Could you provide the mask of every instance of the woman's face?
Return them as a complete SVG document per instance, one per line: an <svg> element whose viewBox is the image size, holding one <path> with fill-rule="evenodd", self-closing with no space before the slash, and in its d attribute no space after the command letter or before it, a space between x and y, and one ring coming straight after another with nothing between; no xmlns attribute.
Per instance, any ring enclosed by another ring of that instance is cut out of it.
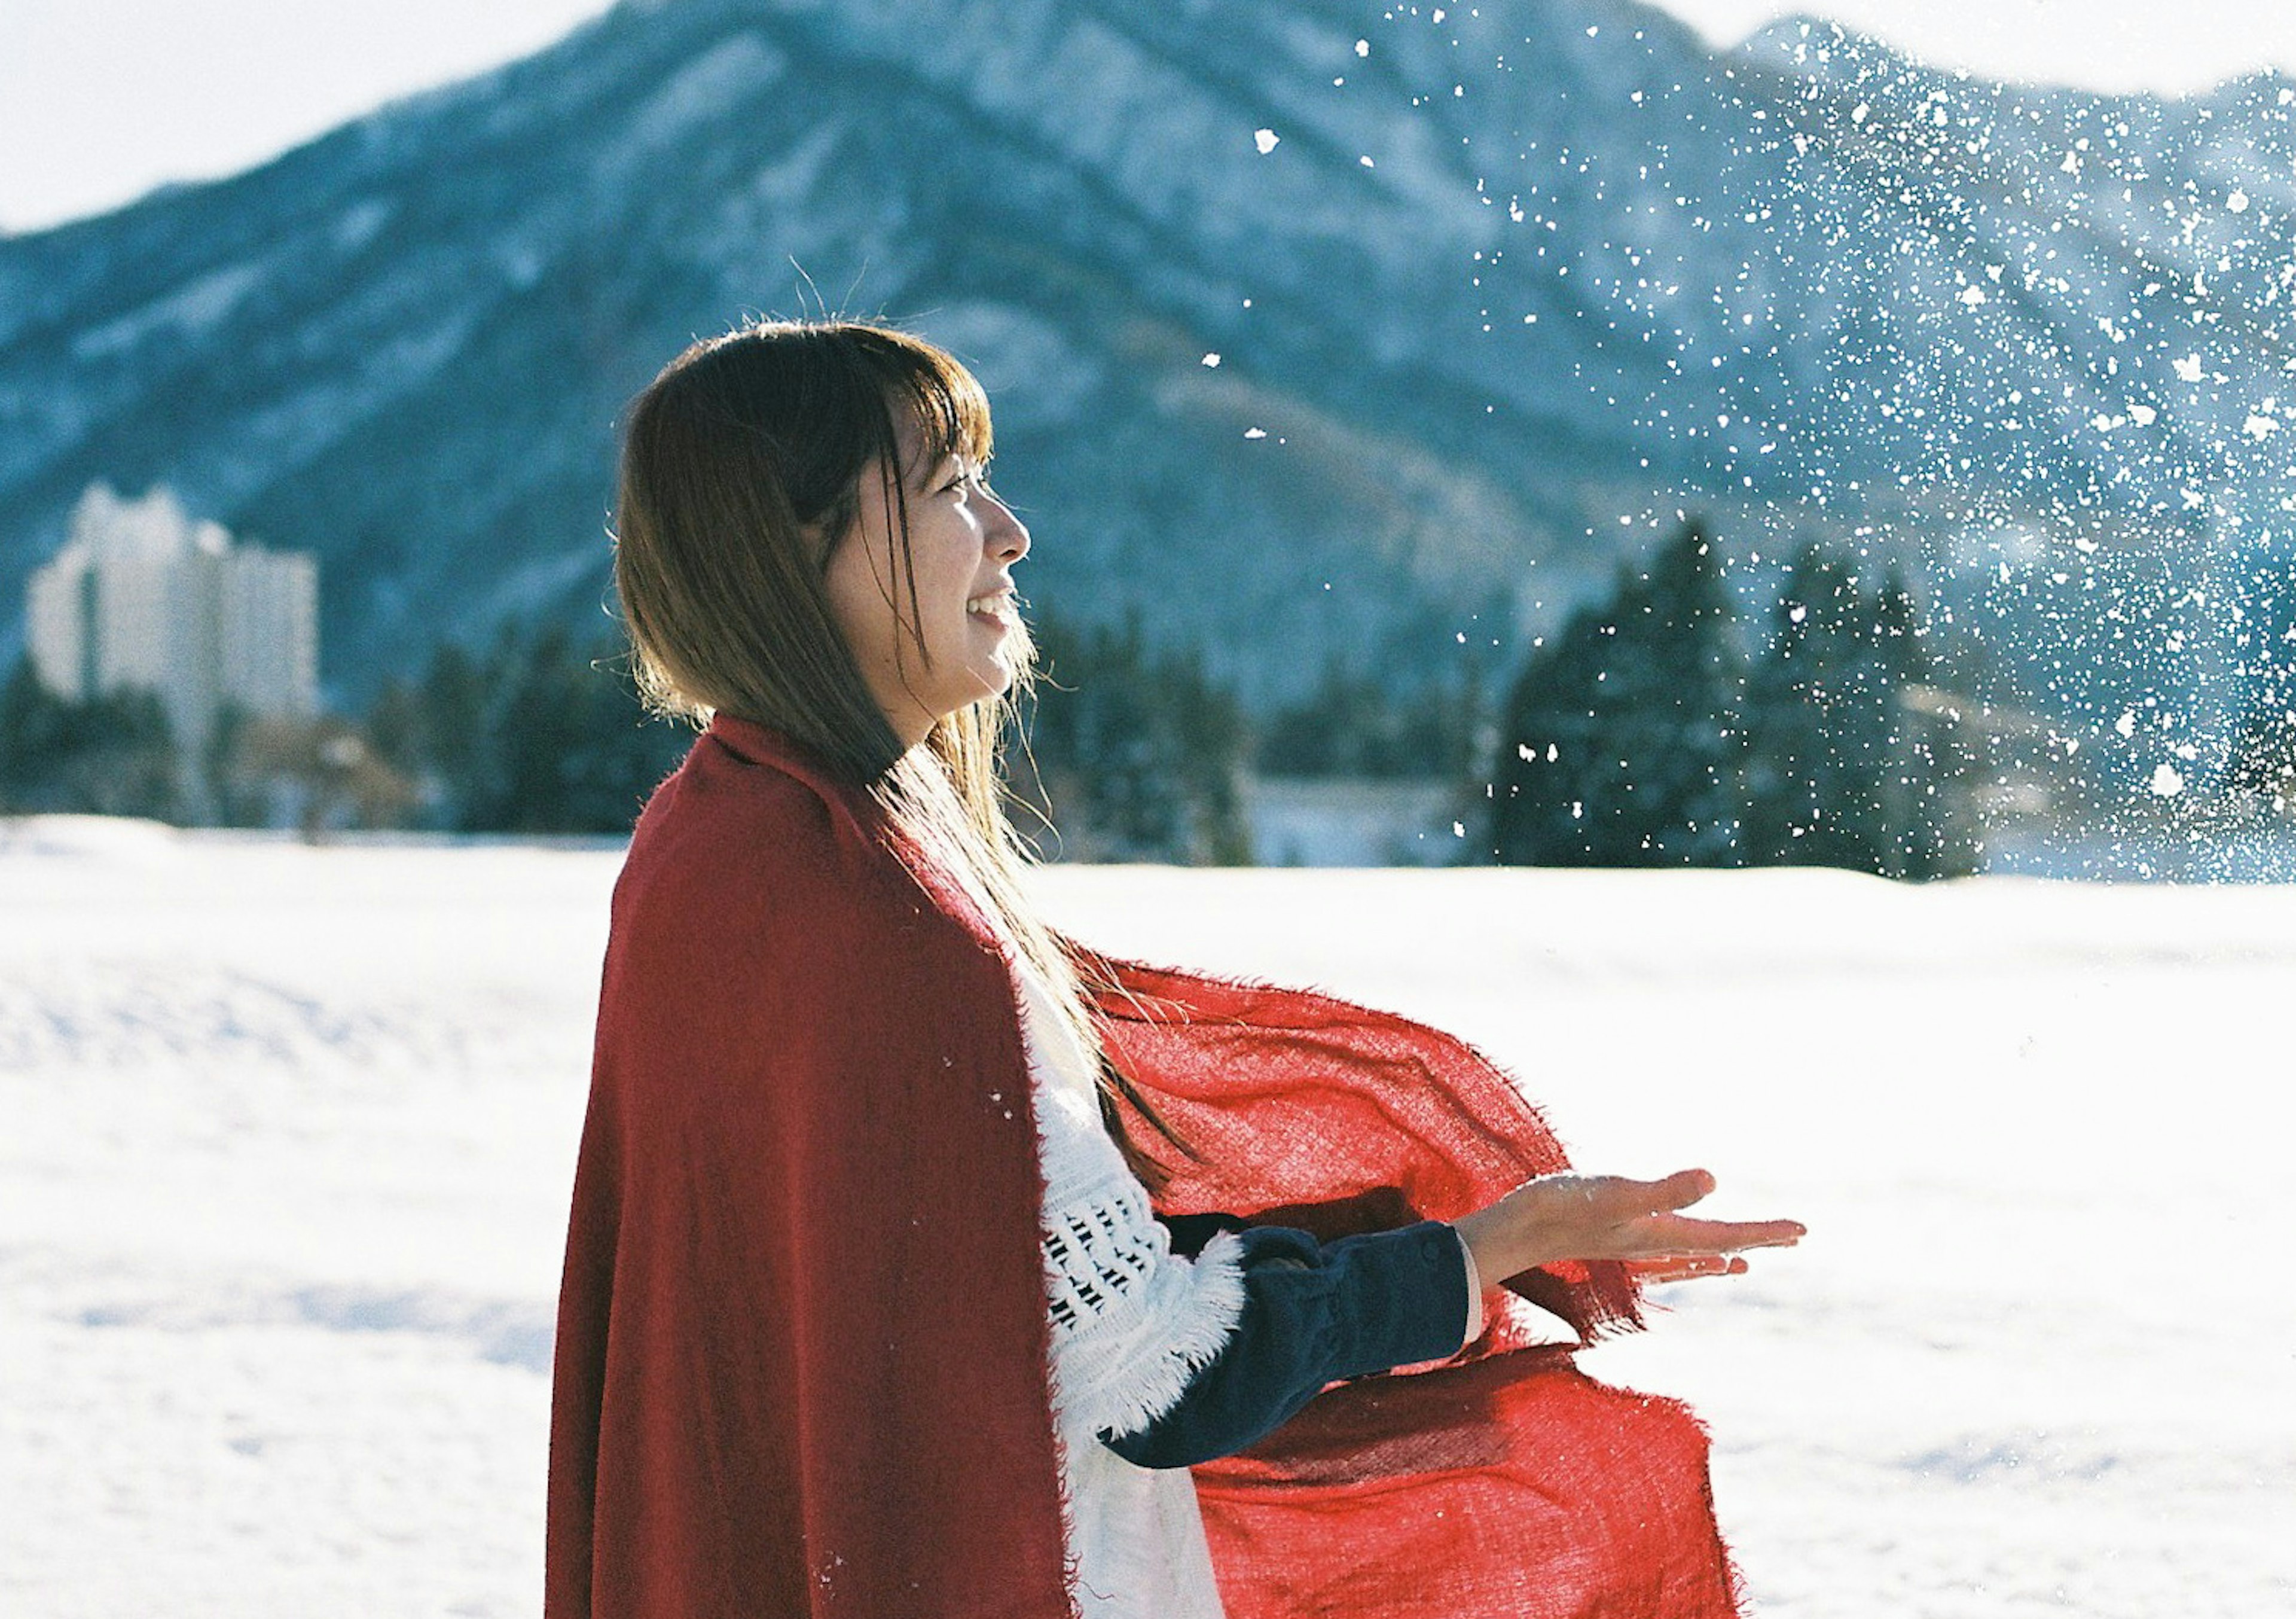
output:
<svg viewBox="0 0 2296 1619"><path fill-rule="evenodd" d="M1029 532L980 479L980 470L952 458L928 464L914 423L904 418L899 439L917 623L908 624L910 592L895 566L900 516L876 463L863 472L857 522L831 551L825 578L831 609L876 699L905 744L914 746L939 719L1008 689L1013 674L1004 652L1020 624L1009 567L1028 553Z"/></svg>

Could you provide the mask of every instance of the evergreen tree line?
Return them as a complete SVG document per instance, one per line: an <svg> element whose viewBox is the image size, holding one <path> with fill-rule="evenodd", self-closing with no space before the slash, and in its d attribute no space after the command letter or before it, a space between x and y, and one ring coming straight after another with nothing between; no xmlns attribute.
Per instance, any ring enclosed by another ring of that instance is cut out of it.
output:
<svg viewBox="0 0 2296 1619"><path fill-rule="evenodd" d="M369 711L365 732L376 754L419 785L419 824L472 833L627 833L651 790L675 767L693 738L686 727L646 717L629 676L627 650L613 639L578 646L562 629L504 636L482 655L443 646L419 679L386 685ZM1068 858L1231 863L1249 855L1235 777L1245 727L1240 705L1193 653L1150 649L1136 624L1079 629L1051 617L1037 625L1044 675L1028 703L1024 732L1006 738L1006 755L1024 826L1048 854Z"/></svg>
<svg viewBox="0 0 2296 1619"><path fill-rule="evenodd" d="M1495 769L1479 678L1404 690L1333 662L1307 694L1255 724L1195 651L1151 647L1136 622L1085 627L1040 615L1041 678L1006 751L1024 825L1048 856L1237 864L1250 856L1239 786L1243 774L1492 781L1491 853L1500 860L1545 864L1832 864L1921 877L1968 868L1973 850L1948 721L1906 702L1927 674L1910 608L1894 582L1867 593L1840 565L1813 553L1800 562L1766 657L1742 659L1718 571L1693 530L1533 656L1507 703ZM73 703L45 691L24 662L0 691L0 810L114 813L243 825L410 826L469 833L623 833L692 736L641 711L618 639L582 643L556 626L504 633L482 652L444 645L418 675L385 681L363 721L223 719L189 770L156 696L135 692Z"/></svg>
<svg viewBox="0 0 2296 1619"><path fill-rule="evenodd" d="M128 690L78 703L49 692L25 659L0 689L0 813L100 813L224 826L295 826L312 836L330 828L410 827L473 833L627 833L650 791L681 757L691 735L643 713L618 643L579 646L561 629L504 634L482 653L444 645L418 677L386 681L362 723L336 716L254 718L227 707L193 758L154 694Z"/></svg>
<svg viewBox="0 0 2296 1619"><path fill-rule="evenodd" d="M331 827L411 827L475 834L621 834L692 742L689 729L644 714L617 637L581 644L555 626L504 633L481 652L445 644L419 673L386 680L359 724L336 717L259 720L226 710L198 759L190 759L155 694L128 690L79 703L54 694L22 659L0 690L0 813L95 813L230 826L298 825L311 834ZM1041 628L1048 677L1037 689L1028 736L1007 739L1017 793L1037 810L1037 841L1072 858L1238 861L1249 855L1236 781L1244 727L1239 703L1191 654L1148 649L1136 624L1076 631L1054 620ZM1054 801L1062 834L1054 838L1045 818Z"/></svg>
<svg viewBox="0 0 2296 1619"><path fill-rule="evenodd" d="M1370 671L1356 670L1335 658L1327 662L1317 685L1299 700L1275 710L1254 733L1250 752L1252 767L1261 775L1283 777L1464 781L1475 776L1488 739L1481 737L1489 706L1480 666L1471 662L1456 683L1426 682L1401 690Z"/></svg>
<svg viewBox="0 0 2296 1619"><path fill-rule="evenodd" d="M1605 867L1824 866L1920 881L1974 872L1982 845L1970 793L1980 759L1954 702L1937 690L1915 604L1894 567L1874 572L1813 546L1794 560L1775 611L1751 653L1714 549L1694 522L1661 547L1646 571L1623 571L1611 598L1578 612L1530 657L1505 706L1498 769L1491 782L1490 853L1502 863Z"/></svg>
<svg viewBox="0 0 2296 1619"><path fill-rule="evenodd" d="M79 703L48 692L24 660L0 690L0 813L98 813L231 826L298 826L312 835L330 828L414 828L474 834L627 834L649 793L682 759L693 733L644 712L618 637L579 642L559 627L506 631L480 651L444 644L418 672L385 680L363 719L256 719L226 711L199 759L188 760L157 695L128 691ZM1006 751L1024 826L1046 853L1067 858L1234 863L1250 856L1237 783L1248 732L1240 703L1193 653L1149 648L1136 624L1076 629L1054 617L1038 625L1045 673Z"/></svg>
<svg viewBox="0 0 2296 1619"><path fill-rule="evenodd" d="M20 659L0 691L0 814L88 813L174 819L183 811L182 772L172 727L156 694L128 690L79 703L58 696L40 682L28 657Z"/></svg>
<svg viewBox="0 0 2296 1619"><path fill-rule="evenodd" d="M690 728L649 716L639 701L623 643L611 635L579 642L562 627L547 625L527 632L505 631L481 653L448 644L439 648L418 679L386 681L369 710L364 732L375 754L414 785L412 825L467 833L621 834L628 833L651 791L675 768L693 738Z"/></svg>
<svg viewBox="0 0 2296 1619"><path fill-rule="evenodd" d="M2284 814L2296 798L2296 579L2291 579L2285 563L2265 559L2251 576L2246 598L2233 606L2234 647L2246 694L2233 742L2226 784L2235 800Z"/></svg>
<svg viewBox="0 0 2296 1619"><path fill-rule="evenodd" d="M1251 848L1238 786L1250 731L1234 690L1210 675L1198 651L1151 648L1134 617L1119 626L1077 627L1054 615L1039 614L1034 623L1040 676L1004 748L1008 778L1027 810L1020 818L1042 855L1077 860L1157 860L1192 864L1248 864Z"/></svg>
<svg viewBox="0 0 2296 1619"><path fill-rule="evenodd" d="M1246 864L1252 850L1240 786L1247 773L1290 777L1447 781L1463 788L1482 762L1488 704L1477 668L1453 685L1426 683L1405 688L1333 660L1304 695L1256 720L1232 687L1210 672L1199 650L1152 648L1134 618L1119 626L1078 627L1054 614L1036 619L1041 675L1017 735L1007 739L1006 764L1019 798L1035 811L1035 840L1043 854L1072 859L1137 859L1193 864Z"/></svg>
<svg viewBox="0 0 2296 1619"><path fill-rule="evenodd" d="M1975 869L1980 829L1972 802L1979 744L1934 678L1919 617L1900 578L1815 547L1795 559L1775 608L1759 622L1741 620L1705 535L1693 524L1533 651L1495 714L1473 670L1455 685L1402 688L1334 662L1301 698L1256 720L1196 652L1151 646L1136 621L1087 627L1039 615L1042 677L1006 749L1014 790L1039 816L1021 818L1048 856L1238 863L1250 855L1240 788L1246 774L1448 780L1488 802L1484 857L1507 863L1575 866L1830 866L1923 880ZM81 810L259 825L417 826L472 833L627 833L645 797L682 756L692 733L641 711L619 641L548 627L504 634L482 652L444 645L419 673L385 683L363 720L256 721L226 715L194 770L184 770L159 701L140 693L71 704L45 691L23 664L0 690L0 812ZM2296 683L2259 693L2259 730L2291 725Z"/></svg>

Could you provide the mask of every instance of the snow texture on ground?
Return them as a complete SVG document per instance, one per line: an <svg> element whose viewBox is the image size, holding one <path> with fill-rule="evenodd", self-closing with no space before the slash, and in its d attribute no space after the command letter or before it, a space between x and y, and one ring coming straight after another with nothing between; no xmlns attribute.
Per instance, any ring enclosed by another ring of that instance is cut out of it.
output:
<svg viewBox="0 0 2296 1619"><path fill-rule="evenodd" d="M2283 1619L2296 1601L2296 1313L2284 1275L2289 985L2296 966L2296 906L2288 889L2070 886L1999 878L1920 891L1825 873L1232 872L1062 867L1040 879L1056 917L1108 949L1324 986L1456 1028L1518 1070L1587 1165L1644 1173L1702 1163L1723 1178L1718 1209L1807 1219L1813 1237L1741 1279L1674 1289L1652 1332L1588 1356L1596 1375L1691 1398L1713 1426L1718 1500L1761 1612L1788 1619L1878 1615ZM111 822L0 822L0 1613L36 1616L526 1615L537 1607L549 1326L614 852L512 846L316 848Z"/></svg>

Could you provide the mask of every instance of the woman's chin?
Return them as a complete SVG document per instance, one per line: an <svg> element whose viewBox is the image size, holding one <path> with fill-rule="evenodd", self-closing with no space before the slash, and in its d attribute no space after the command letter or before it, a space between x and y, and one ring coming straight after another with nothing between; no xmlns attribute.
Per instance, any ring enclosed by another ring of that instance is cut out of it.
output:
<svg viewBox="0 0 2296 1619"><path fill-rule="evenodd" d="M967 707L996 700L1008 693L1014 684L1015 675L1013 667L1001 658L974 663L967 668L971 689L959 707Z"/></svg>

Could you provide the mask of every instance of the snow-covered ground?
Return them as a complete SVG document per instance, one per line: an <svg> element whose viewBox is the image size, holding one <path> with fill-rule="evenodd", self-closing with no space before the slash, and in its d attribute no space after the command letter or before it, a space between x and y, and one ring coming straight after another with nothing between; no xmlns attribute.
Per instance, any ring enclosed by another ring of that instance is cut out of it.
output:
<svg viewBox="0 0 2296 1619"><path fill-rule="evenodd" d="M1739 1280L1677 1290L1653 1332L1589 1356L1597 1375L1689 1396L1713 1425L1718 1504L1763 1612L1793 1619L2040 1615L2282 1619L2296 1608L2296 1314L2286 1270L2296 892L2282 888L2070 887L2002 878L1918 892L1832 874L1070 870L1041 879L1058 918L1110 949L1319 983L1461 1030L1518 1069L1587 1164L1646 1172L1701 1162L1723 1177L1719 1208L1807 1219L1812 1237ZM537 1602L549 1320L607 898L612 851L513 847L309 849L121 823L0 824L0 1614L70 1615L531 1615Z"/></svg>

